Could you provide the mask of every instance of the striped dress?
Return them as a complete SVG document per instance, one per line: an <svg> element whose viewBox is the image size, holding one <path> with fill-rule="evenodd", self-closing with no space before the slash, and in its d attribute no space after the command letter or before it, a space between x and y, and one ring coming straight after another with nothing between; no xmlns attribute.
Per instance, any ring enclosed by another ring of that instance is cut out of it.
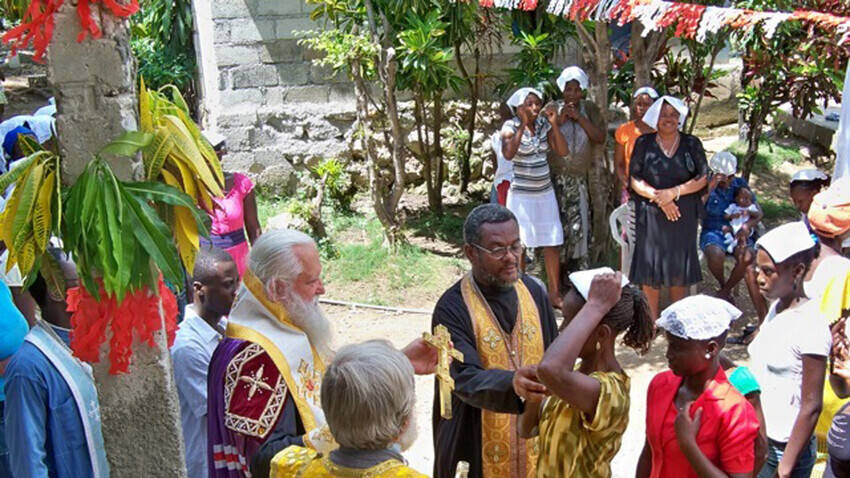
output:
<svg viewBox="0 0 850 478"><path fill-rule="evenodd" d="M563 235L556 197L551 180L547 155L549 151L548 136L552 125L540 115L535 122L535 136L525 131L516 154L512 160L513 168L513 178L508 195L507 206L516 216L520 227L520 235L523 242L528 248L558 246L563 243ZM505 122L502 132L510 131L515 134L519 129L521 124L517 117Z"/></svg>

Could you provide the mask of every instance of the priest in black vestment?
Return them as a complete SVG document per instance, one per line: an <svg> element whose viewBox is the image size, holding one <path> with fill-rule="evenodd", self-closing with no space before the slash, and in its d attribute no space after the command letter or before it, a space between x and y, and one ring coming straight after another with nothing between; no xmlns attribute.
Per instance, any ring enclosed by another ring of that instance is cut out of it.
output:
<svg viewBox="0 0 850 478"><path fill-rule="evenodd" d="M439 385L435 387L433 418L435 453L434 477L453 478L459 460L470 463L469 478L515 477L524 478L536 476L537 440L521 440L516 431L517 415L523 412L524 399L539 398L548 392L536 379L536 368L545 350L557 336L557 327L545 287L538 279L519 273L520 259L524 252L516 219L508 209L492 203L476 207L467 217L464 227L464 252L472 266L472 271L446 291L437 303L432 320L432 327L442 324L449 330L454 347L465 355L462 363L455 361L450 368L456 386L452 398L452 420L444 420L440 413Z"/></svg>

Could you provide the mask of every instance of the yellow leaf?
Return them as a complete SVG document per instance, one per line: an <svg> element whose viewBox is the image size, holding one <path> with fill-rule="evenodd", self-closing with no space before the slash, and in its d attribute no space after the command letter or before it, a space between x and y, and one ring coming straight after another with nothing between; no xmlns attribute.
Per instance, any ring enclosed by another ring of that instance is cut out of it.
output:
<svg viewBox="0 0 850 478"><path fill-rule="evenodd" d="M166 159L174 147L174 143L170 136L170 134L164 127L157 127L155 136L151 143L143 150L146 178L152 180L159 176Z"/></svg>
<svg viewBox="0 0 850 478"><path fill-rule="evenodd" d="M140 125L141 131L146 132L153 131L153 116L151 110L151 99L145 87L144 78L140 79L139 103Z"/></svg>
<svg viewBox="0 0 850 478"><path fill-rule="evenodd" d="M199 188L200 204L204 207L206 211L213 211L214 207L214 204L210 195L210 194L206 188Z"/></svg>
<svg viewBox="0 0 850 478"><path fill-rule="evenodd" d="M184 266L187 271L193 271L197 251L199 247L198 243L192 244L191 238L187 237L184 231L185 229L179 225L175 228L175 236L178 247L178 251Z"/></svg>
<svg viewBox="0 0 850 478"><path fill-rule="evenodd" d="M194 249L199 249L199 234L197 228L197 224L191 211L184 207L180 206L174 208L175 210L177 227L182 232Z"/></svg>
<svg viewBox="0 0 850 478"><path fill-rule="evenodd" d="M25 182L16 188L16 193L20 187L20 197L18 206L16 211L12 229L13 241L16 248L22 243L27 231L32 231L32 213L43 177L45 170L43 163L36 162L29 173Z"/></svg>
<svg viewBox="0 0 850 478"><path fill-rule="evenodd" d="M194 175L188 166L183 162L179 160L172 160L171 162L177 166L182 178L182 190L196 201L198 201L198 189Z"/></svg>
<svg viewBox="0 0 850 478"><path fill-rule="evenodd" d="M27 181L30 171L26 171L18 180L15 184L15 187L7 201L4 214L2 234L2 238L4 242L11 251L13 247L14 238L14 226L15 218L20 202L23 184Z"/></svg>
<svg viewBox="0 0 850 478"><path fill-rule="evenodd" d="M29 274L34 264L36 255L36 250L34 237L30 234L25 239L18 255L18 263L20 272L23 277Z"/></svg>
<svg viewBox="0 0 850 478"><path fill-rule="evenodd" d="M50 236L52 222L51 205L55 189L56 170L51 170L44 179L40 188L33 212L33 228L36 245L39 251L44 251Z"/></svg>
<svg viewBox="0 0 850 478"><path fill-rule="evenodd" d="M209 165L201 154L195 141L186 127L180 119L171 115L165 115L162 119L164 125L172 135L171 137L174 142L176 149L183 154L177 156L182 160L187 162L187 164L211 193L217 196L222 196L223 192L221 187L214 176Z"/></svg>
<svg viewBox="0 0 850 478"><path fill-rule="evenodd" d="M7 258L7 261L5 269L5 273L8 274L12 269L18 263L17 258L17 254L13 254L11 249L9 249L9 254Z"/></svg>

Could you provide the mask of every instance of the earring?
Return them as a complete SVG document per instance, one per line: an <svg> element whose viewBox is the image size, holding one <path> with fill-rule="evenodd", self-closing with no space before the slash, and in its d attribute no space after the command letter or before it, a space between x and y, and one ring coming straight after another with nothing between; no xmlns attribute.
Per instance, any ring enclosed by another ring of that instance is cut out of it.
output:
<svg viewBox="0 0 850 478"><path fill-rule="evenodd" d="M599 342L597 340L595 347L596 351L597 351L601 350L601 346Z"/></svg>
<svg viewBox="0 0 850 478"><path fill-rule="evenodd" d="M711 354L710 353L706 353L705 355L705 359L708 360L712 359L711 358Z"/></svg>

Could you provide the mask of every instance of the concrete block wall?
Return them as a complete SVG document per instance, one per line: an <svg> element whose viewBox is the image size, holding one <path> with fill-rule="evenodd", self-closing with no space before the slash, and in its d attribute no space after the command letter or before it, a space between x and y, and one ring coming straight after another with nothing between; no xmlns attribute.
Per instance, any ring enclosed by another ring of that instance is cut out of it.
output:
<svg viewBox="0 0 850 478"><path fill-rule="evenodd" d="M261 182L274 183L272 187L294 188L293 170L309 168L325 157L349 155L348 141L355 118L353 86L344 75L331 75L327 69L311 64L316 54L298 44L299 32L318 29L322 26L309 19L313 7L302 0L193 0L201 103L201 121L204 128L217 131L227 137L229 155L225 157L225 168L250 173ZM514 47L507 45L485 67L500 75L510 63ZM566 48L565 65L580 61L579 49L574 45Z"/></svg>

